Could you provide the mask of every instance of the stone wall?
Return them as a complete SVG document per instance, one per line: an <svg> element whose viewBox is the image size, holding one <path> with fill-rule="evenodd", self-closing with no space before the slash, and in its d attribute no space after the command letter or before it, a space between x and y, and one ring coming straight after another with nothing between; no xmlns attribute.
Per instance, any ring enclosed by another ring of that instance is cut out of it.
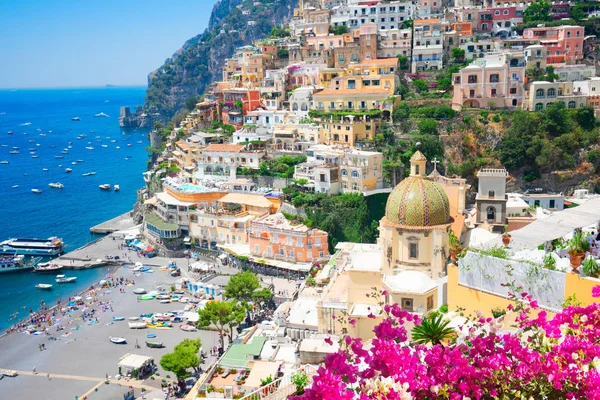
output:
<svg viewBox="0 0 600 400"><path fill-rule="evenodd" d="M289 186L291 184L291 180L286 178L271 177L265 176L259 176L255 177L251 176L238 175L237 178L246 179L252 180L258 187L265 188L282 189Z"/></svg>

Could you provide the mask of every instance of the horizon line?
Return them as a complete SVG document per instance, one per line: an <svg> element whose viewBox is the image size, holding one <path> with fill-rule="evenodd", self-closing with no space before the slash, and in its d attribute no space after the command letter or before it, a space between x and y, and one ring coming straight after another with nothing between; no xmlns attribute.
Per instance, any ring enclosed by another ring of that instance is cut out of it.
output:
<svg viewBox="0 0 600 400"><path fill-rule="evenodd" d="M69 86L36 86L14 87L0 87L0 91L11 90L38 90L61 89L77 89L108 88L106 89L115 88L138 87L148 87L147 83L139 84L115 84L93 85Z"/></svg>

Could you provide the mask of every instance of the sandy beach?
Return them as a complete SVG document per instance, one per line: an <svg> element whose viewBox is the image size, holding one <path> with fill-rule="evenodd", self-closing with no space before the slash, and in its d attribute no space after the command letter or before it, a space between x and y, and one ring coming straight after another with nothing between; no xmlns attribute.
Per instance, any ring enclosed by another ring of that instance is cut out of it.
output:
<svg viewBox="0 0 600 400"><path fill-rule="evenodd" d="M139 396L142 387L149 391L160 386L160 380L171 374L162 370L159 364L160 357L173 349L175 345L185 338L200 338L206 351L218 342L218 334L210 331L183 332L177 324L170 330L143 329L134 331L128 328L127 318L145 313L152 313L182 310L186 304L178 303L161 304L158 300L139 301L133 290L140 287L152 292L158 286L169 288L182 279L171 277L167 269L158 267L167 265L169 260L158 258L139 260L155 266L152 273L136 273L128 266L114 268L114 279L123 278L136 281L134 286L119 286L95 291L96 297L89 298L86 294L82 296L87 305L69 313L70 318L59 315L61 325L66 326L64 331L56 332L56 326L50 327L50 331L58 340L50 340L44 335L37 336L14 332L0 338L0 369L16 370L20 374L16 377L6 377L0 381L0 392L7 398L60 400L86 397L90 399L119 399L132 385ZM127 354L138 354L154 357L160 375L154 380L140 381L110 380L109 386L104 383L106 374L114 378L118 373L118 361ZM108 238L85 248L90 257L99 257L103 254L116 254L119 241ZM156 339L166 346L161 349L148 348L144 345L148 333L156 333ZM98 322L81 321L81 313L95 309ZM127 338L127 345L113 345L108 339L112 336ZM187 268L187 260L178 260L183 273ZM124 316L126 321L113 321L114 316ZM106 311L100 312L99 302L106 304ZM204 367L213 361L209 355ZM41 344L45 344L46 350L38 349ZM138 260L133 252L132 263ZM136 339L141 348L136 348ZM126 293L119 292L122 287ZM33 373L34 366L37 374Z"/></svg>

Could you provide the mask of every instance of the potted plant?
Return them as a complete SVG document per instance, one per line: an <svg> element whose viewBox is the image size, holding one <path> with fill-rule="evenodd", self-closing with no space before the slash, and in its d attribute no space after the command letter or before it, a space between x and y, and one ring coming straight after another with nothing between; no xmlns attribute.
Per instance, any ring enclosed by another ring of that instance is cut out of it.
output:
<svg viewBox="0 0 600 400"><path fill-rule="evenodd" d="M551 253L549 253L545 255L543 259L543 263L544 267L550 270L556 270L556 261L554 257L553 257Z"/></svg>
<svg viewBox="0 0 600 400"><path fill-rule="evenodd" d="M502 235L502 241L504 246L508 246L509 245L511 240L511 236L508 232L508 227L506 224L504 227L504 232Z"/></svg>
<svg viewBox="0 0 600 400"><path fill-rule="evenodd" d="M451 231L449 237L449 243L450 259L454 262L458 261L457 260L457 254L461 252L462 251L462 247L459 240L455 234Z"/></svg>
<svg viewBox="0 0 600 400"><path fill-rule="evenodd" d="M573 269L573 273L579 273L578 268L580 267L585 254L589 249L589 240L580 232L576 232L568 243L569 247L568 253L570 257L570 264Z"/></svg>
<svg viewBox="0 0 600 400"><path fill-rule="evenodd" d="M595 278L599 278L600 276L600 268L596 262L593 258L594 257L589 257L583 261L582 268L584 275Z"/></svg>

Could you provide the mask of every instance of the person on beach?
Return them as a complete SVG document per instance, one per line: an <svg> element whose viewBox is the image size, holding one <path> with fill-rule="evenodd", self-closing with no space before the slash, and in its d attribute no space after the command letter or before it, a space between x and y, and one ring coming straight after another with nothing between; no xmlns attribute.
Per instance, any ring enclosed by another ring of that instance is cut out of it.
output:
<svg viewBox="0 0 600 400"><path fill-rule="evenodd" d="M35 365L33 368L33 374L37 374L37 371Z"/></svg>

